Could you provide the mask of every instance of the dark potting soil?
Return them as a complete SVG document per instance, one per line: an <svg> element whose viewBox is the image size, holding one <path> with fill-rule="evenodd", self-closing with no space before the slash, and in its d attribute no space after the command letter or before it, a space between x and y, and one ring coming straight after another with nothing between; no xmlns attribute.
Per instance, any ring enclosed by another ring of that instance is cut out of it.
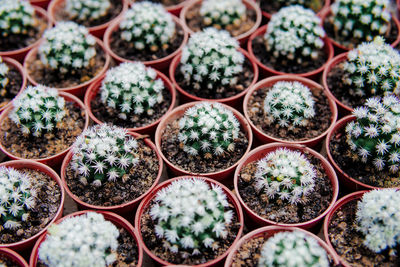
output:
<svg viewBox="0 0 400 267"><path fill-rule="evenodd" d="M260 0L259 3L261 10L270 14L271 14L278 12L282 7L286 7L291 3L281 3L281 1L271 0ZM309 5L305 5L306 8L309 8L316 12L320 11L323 7L326 1L322 0L318 1L318 0L317 1L311 1L310 5L307 0L307 4Z"/></svg>
<svg viewBox="0 0 400 267"><path fill-rule="evenodd" d="M82 201L88 204L99 206L111 206L123 204L132 201L145 193L154 183L157 177L159 170L159 162L156 153L141 140L137 138L139 147L138 147L137 151L131 151L139 157L139 163L128 171L128 177L124 182L122 178L114 182L104 181L101 187L96 187L91 184L85 185L79 181L80 176L71 168L70 164L67 165L66 174L66 182L70 191Z"/></svg>
<svg viewBox="0 0 400 267"><path fill-rule="evenodd" d="M6 105L17 95L21 88L22 84L22 78L21 74L17 69L12 66L8 64L6 65L10 68L7 74L7 77L9 81L5 88L0 91L0 108L4 107Z"/></svg>
<svg viewBox="0 0 400 267"><path fill-rule="evenodd" d="M168 7L172 6L177 5L185 1L186 0L149 0L152 2L157 3L161 3L163 6ZM141 0L140 1L136 1L136 2L140 2L145 0Z"/></svg>
<svg viewBox="0 0 400 267"><path fill-rule="evenodd" d="M24 135L16 124L7 117L1 122L0 129L0 141L7 151L16 156L27 159L35 159L53 156L69 148L75 141L76 137L80 135L83 130L85 123L85 112L78 106L71 102L66 102L66 108L65 106L66 115L57 125L52 133L47 133L43 134L39 137L35 137L30 135Z"/></svg>
<svg viewBox="0 0 400 267"><path fill-rule="evenodd" d="M221 99L231 97L236 95L242 92L248 88L254 79L254 75L252 66L247 57L243 65L243 71L238 74L238 82L235 86L227 85L221 85L213 89L209 89L206 84L209 81L203 81L199 89L195 89L195 88L190 82L186 82L181 72L180 73L181 64L178 65L175 71L175 78L177 83L183 90L192 95L203 98L208 99Z"/></svg>
<svg viewBox="0 0 400 267"><path fill-rule="evenodd" d="M389 171L379 171L374 168L372 164L368 163L366 164L359 161L354 161L351 151L346 141L346 135L344 127L338 132L334 133L330 142L329 148L332 156L337 165L342 169L344 173L356 180L368 185L379 187L391 188L400 186L400 180L397 174L390 173Z"/></svg>
<svg viewBox="0 0 400 267"><path fill-rule="evenodd" d="M274 55L267 51L263 35L261 36L256 36L252 41L252 46L253 52L256 58L264 65L276 71L292 74L298 74L310 72L316 70L326 63L329 55L326 52L324 47L318 51L318 56L316 60L311 60L305 61L300 64L295 61L290 61L285 58L272 56Z"/></svg>
<svg viewBox="0 0 400 267"><path fill-rule="evenodd" d="M31 212L27 221L21 222L21 227L14 230L8 229L0 229L0 244L8 244L17 242L28 239L39 232L46 227L55 216L61 204L61 191L58 183L45 173L31 169L20 169L20 171L31 177L31 182L37 194L35 198L35 206Z"/></svg>
<svg viewBox="0 0 400 267"><path fill-rule="evenodd" d="M178 140L179 126L179 119L177 119L166 126L166 127L161 135L161 148L162 152L165 156L172 164L192 173L210 173L220 171L228 168L233 165L242 158L248 146L248 140L242 129L240 130L238 139L234 140L235 148L232 152L227 151L223 154L219 156L214 156L210 159L206 159L199 155L195 156L189 155L181 148L183 144Z"/></svg>
<svg viewBox="0 0 400 267"><path fill-rule="evenodd" d="M5 255L1 254L0 255L0 266L9 267L20 267L20 265L15 262L9 257Z"/></svg>
<svg viewBox="0 0 400 267"><path fill-rule="evenodd" d="M315 184L314 191L308 195L304 204L300 203L296 205L283 201L278 198L268 199L267 195L262 190L258 192L256 185L257 181L254 177L257 169L256 161L250 163L243 167L240 173L238 184L239 193L243 200L250 209L260 216L275 222L284 223L299 223L309 221L317 217L326 210L332 201L333 193L332 185L319 159L315 158L311 154L305 153L305 155L315 169L317 174L315 180Z"/></svg>
<svg viewBox="0 0 400 267"><path fill-rule="evenodd" d="M354 200L347 203L335 212L328 227L328 236L335 250L339 255L343 259L352 266L357 267L365 267L380 266L384 267L395 266L399 266L399 256L390 256L387 250L379 254L378 254L370 250L365 246L363 244L364 239L363 234L357 231L358 226L356 220L356 213L358 200Z"/></svg>
<svg viewBox="0 0 400 267"><path fill-rule="evenodd" d="M84 69L73 71L72 73L62 74L56 70L52 70L48 68L42 63L38 54L34 57L28 59L26 63L26 69L29 74L38 84L44 84L47 86L57 88L66 88L79 85L88 81L94 78L104 67L106 60L106 54L100 46L101 45L96 44L96 55L90 62L89 67Z"/></svg>
<svg viewBox="0 0 400 267"><path fill-rule="evenodd" d="M264 112L264 101L267 93L272 87L264 87L254 92L250 97L247 108L250 119L257 128L270 136L284 140L295 141L293 140L300 141L315 138L327 130L331 123L332 117L332 113L329 106L328 98L322 89L316 88L310 88L312 92L315 103L314 107L316 116L309 120L309 125L306 127L301 126L297 127L293 127L289 131L289 127L282 127L277 124L270 124L266 119Z"/></svg>

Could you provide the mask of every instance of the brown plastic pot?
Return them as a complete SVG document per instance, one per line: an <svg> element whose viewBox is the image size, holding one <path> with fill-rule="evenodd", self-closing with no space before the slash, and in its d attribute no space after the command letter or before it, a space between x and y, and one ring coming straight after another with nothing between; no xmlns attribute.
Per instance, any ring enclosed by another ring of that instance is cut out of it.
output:
<svg viewBox="0 0 400 267"><path fill-rule="evenodd" d="M40 158L30 159L31 160L45 164L51 167L59 167L65 156L71 147L55 155L48 157L44 158ZM85 121L84 128L81 130L86 130L89 124L89 116L85 106L80 99L68 93L63 92L59 92L59 95L63 97L67 101L74 102L76 106L79 106L85 113ZM13 154L5 148L0 141L0 150L6 154L10 158L15 160L20 159L20 160L24 159ZM0 121L1 123L12 110L13 106L11 105L0 114Z"/></svg>
<svg viewBox="0 0 400 267"><path fill-rule="evenodd" d="M325 0L324 3L323 7L317 12L316 13L317 16L321 17L323 13L324 13L326 9L328 9L331 3L330 2L332 1L328 0ZM269 13L265 11L262 11L262 15L269 20L270 20L270 19L273 14Z"/></svg>
<svg viewBox="0 0 400 267"><path fill-rule="evenodd" d="M79 216L89 212L94 212L102 214L106 220L112 222L116 227L123 228L133 237L136 242L138 249L138 262L137 266L142 266L143 262L143 248L141 243L138 237L137 231L133 227L127 220L120 216L111 212L87 210L75 212L66 216L54 223L58 224L68 218ZM40 245L45 241L47 234L47 230L36 242L31 254L30 258L29 267L37 267L39 249Z"/></svg>
<svg viewBox="0 0 400 267"><path fill-rule="evenodd" d="M14 251L10 249L4 248L0 248L0 255L4 257L13 261L16 265L16 266L23 267L28 267L28 265L24 258Z"/></svg>
<svg viewBox="0 0 400 267"><path fill-rule="evenodd" d="M59 90L59 91L69 93L78 97L82 97L85 93L86 90L90 85L92 83L99 79L101 75L105 73L111 61L111 58L104 46L103 42L100 39L96 38L96 44L100 46L104 52L105 58L105 63L102 69L91 79L90 80L78 85L64 88L55 88ZM24 67L27 71L27 76L28 80L31 84L36 85L38 84L31 75L30 75L28 66L29 62L33 62L36 57L37 57L38 49L39 44L28 53L24 61Z"/></svg>
<svg viewBox="0 0 400 267"><path fill-rule="evenodd" d="M252 65L254 77L249 87L244 90L238 94L234 96L226 98L218 99L209 99L198 97L187 92L178 84L175 78L177 68L180 63L181 55L183 53L180 53L173 59L169 69L169 74L170 78L176 89L177 89L181 96L180 100L184 103L195 101L204 101L213 100L217 102L226 104L237 109L241 108L241 105L243 101L244 96L251 86L252 86L257 82L259 74L259 70L256 63L252 60L251 60L250 56L247 51L239 47L238 51L240 51Z"/></svg>
<svg viewBox="0 0 400 267"><path fill-rule="evenodd" d="M311 147L315 147L321 143L327 134L333 127L336 121L338 112L337 113L337 108L335 103L324 88L319 84L313 81L306 78L301 77L294 75L283 75L279 76L273 76L260 81L249 89L244 99L243 106L244 115L249 122L256 138L262 143L280 142L284 143L295 144L300 144ZM248 105L250 97L254 94L255 91L265 87L269 87L280 81L296 81L301 83L309 88L318 88L318 90L323 90L325 95L328 99L330 110L332 114L331 119L331 123L329 128L318 136L311 139L299 141L290 141L282 139L277 138L269 135L258 128L254 124L251 120L248 110Z"/></svg>
<svg viewBox="0 0 400 267"><path fill-rule="evenodd" d="M53 219L39 232L27 239L18 242L7 244L0 244L0 249L6 248L11 249L17 251L29 251L33 246L37 239L45 232L48 227L62 216L63 209L65 197L64 191L61 180L56 172L48 166L41 163L30 160L14 160L10 161L4 162L0 164L0 167L11 167L15 169L32 169L44 173L52 178L58 185L60 189L61 194L60 201L60 205Z"/></svg>
<svg viewBox="0 0 400 267"><path fill-rule="evenodd" d="M229 267L232 266L234 257L242 245L246 244L247 242L251 240L259 237L263 237L267 239L273 236L277 233L282 232L288 232L299 231L316 240L321 247L325 249L325 250L332 260L335 266L339 264L339 259L337 255L334 250L325 243L322 239L315 235L307 231L300 228L294 227L271 226L267 226L255 230L247 234L240 239L236 244L229 254L225 262L225 267Z"/></svg>
<svg viewBox="0 0 400 267"><path fill-rule="evenodd" d="M201 179L208 183L220 186L221 188L227 196L228 201L233 205L237 215L240 226L236 237L229 249L224 253L215 259L200 265L193 265L196 266L206 267L215 266L220 266L223 262L229 253L235 246L239 240L242 234L243 230L244 222L242 209L235 195L226 187L220 183L212 179L206 177L192 176L181 176L168 180L160 184L143 200L138 208L135 218L135 227L138 233L139 239L142 244L144 251L158 264L163 266L170 265L176 265L163 260L154 254L152 252L146 245L143 239L141 232L141 219L143 215L145 209L149 207L150 203L160 190L165 188L170 185L173 181L190 178Z"/></svg>
<svg viewBox="0 0 400 267"><path fill-rule="evenodd" d="M272 143L270 144L262 145L251 151L245 158L241 160L235 172L234 179L234 186L238 199L242 206L247 216L246 218L253 224L259 226L277 225L278 226L289 227L289 226L302 228L303 229L310 230L320 222L332 208L337 198L339 190L339 185L335 171L326 159L319 153L303 145L278 143ZM269 153L279 148L284 148L310 154L321 162L322 166L330 181L333 191L332 199L327 209L315 218L309 221L298 223L281 223L263 218L248 207L241 197L238 185L238 182L241 169L251 162L257 161L265 157Z"/></svg>

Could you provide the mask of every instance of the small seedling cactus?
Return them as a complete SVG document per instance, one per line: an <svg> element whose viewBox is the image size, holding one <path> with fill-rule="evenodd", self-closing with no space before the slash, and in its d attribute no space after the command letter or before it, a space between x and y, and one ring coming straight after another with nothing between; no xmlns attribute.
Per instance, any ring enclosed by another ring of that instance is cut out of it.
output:
<svg viewBox="0 0 400 267"><path fill-rule="evenodd" d="M111 6L110 0L67 0L65 3L65 10L68 15L73 19L77 19L81 21L92 20L98 19L105 16L109 10Z"/></svg>
<svg viewBox="0 0 400 267"><path fill-rule="evenodd" d="M315 113L313 96L309 88L299 82L290 82L282 81L274 84L271 90L268 91L264 101L264 112L269 124L275 123L279 124L279 126L287 128L290 130L295 127L302 126L304 127L308 125L310 119L314 117Z"/></svg>
<svg viewBox="0 0 400 267"><path fill-rule="evenodd" d="M33 17L35 12L29 1L19 0L0 0L0 33L2 37L6 37L10 35L26 35L30 29L37 25L37 20Z"/></svg>
<svg viewBox="0 0 400 267"><path fill-rule="evenodd" d="M268 198L273 199L277 197L282 200L288 201L292 204L304 203L307 202L307 197L314 189L316 175L316 171L313 165L308 160L302 152L294 151L284 148L280 148L269 153L262 159L257 162L257 169L255 174L255 178L257 182L256 186L260 191L264 191Z"/></svg>
<svg viewBox="0 0 400 267"><path fill-rule="evenodd" d="M68 266L86 267L105 266L111 266L117 260L117 254L119 230L114 224L104 219L103 215L93 212L89 212L82 215L68 218L57 224L51 225L48 229L48 233L45 239L40 245L38 252L39 259L49 267Z"/></svg>
<svg viewBox="0 0 400 267"><path fill-rule="evenodd" d="M218 29L222 29L234 27L239 27L242 22L246 20L246 6L242 2L242 0L221 0L217 1L213 0L203 0L201 6L200 10L200 14L203 18L203 21L206 26L213 26Z"/></svg>
<svg viewBox="0 0 400 267"><path fill-rule="evenodd" d="M28 218L32 209L35 205L35 201L36 191L33 189L30 177L15 169L7 167L0 167L0 233L4 229L16 229L20 227L22 221L27 221Z"/></svg>
<svg viewBox="0 0 400 267"><path fill-rule="evenodd" d="M365 236L364 245L376 253L380 253L389 248L389 255L395 255L399 253L400 239L400 191L396 189L383 189L381 190L374 190L363 194L362 200L358 202L356 217L358 225L358 230Z"/></svg>
<svg viewBox="0 0 400 267"><path fill-rule="evenodd" d="M105 105L119 112L118 117L125 120L129 118L129 114L142 114L153 115L155 106L163 101L164 82L159 78L157 78L157 74L154 69L146 67L143 63L138 62L136 63L124 63L108 71L100 89L101 96L101 100Z"/></svg>
<svg viewBox="0 0 400 267"><path fill-rule="evenodd" d="M220 246L220 240L226 239L228 234L227 227L231 222L233 217L233 211L229 210L229 205L226 195L218 185L211 184L211 188L204 180L195 178L191 179L187 178L174 181L167 187L158 192L155 198L155 202L150 211L151 217L155 223L155 233L158 238L164 238L163 246L174 253L182 253L187 256L199 254L205 249L210 249L217 250Z"/></svg>
<svg viewBox="0 0 400 267"><path fill-rule="evenodd" d="M185 152L193 156L200 155L207 159L212 158L212 154L218 156L228 151L231 152L235 150L235 139L237 139L240 129L240 124L232 112L218 103L202 102L186 110L185 114L179 121L179 131L178 138L182 145Z"/></svg>
<svg viewBox="0 0 400 267"><path fill-rule="evenodd" d="M324 248L321 247L315 239L299 231L286 231L277 233L266 241L262 247L261 254L258 265L260 267L298 266L310 267L315 266L326 267L330 266L327 253Z"/></svg>
<svg viewBox="0 0 400 267"><path fill-rule="evenodd" d="M4 91L9 82L8 75L9 68L8 67L6 63L4 63L2 57L0 57L0 89L1 95L5 95L2 92Z"/></svg>
<svg viewBox="0 0 400 267"><path fill-rule="evenodd" d="M138 146L137 140L130 136L125 129L104 124L102 125L94 126L84 131L76 140L72 148L73 154L70 164L73 171L75 171L80 180L84 185L91 184L97 188L107 181L113 182L119 179L125 182L129 177L129 172L139 161L138 157L135 153Z"/></svg>
<svg viewBox="0 0 400 267"><path fill-rule="evenodd" d="M301 63L317 59L319 55L319 51L324 47L324 41L325 33L323 29L320 25L321 22L319 17L311 10L298 5L283 8L272 16L266 32L264 36L266 48L274 57L293 62Z"/></svg>
<svg viewBox="0 0 400 267"><path fill-rule="evenodd" d="M36 86L28 86L13 102L13 108L8 117L21 129L22 133L28 135L30 134L37 137L45 133L50 132L57 128L57 124L63 119L66 113L65 110L65 99L59 95L57 90L53 88L49 88L40 85Z"/></svg>
<svg viewBox="0 0 400 267"><path fill-rule="evenodd" d="M161 4L144 1L143 2L133 3L130 9L125 13L124 17L119 26L121 33L121 38L126 41L133 43L135 48L138 50L143 50L150 47L150 51L155 52L161 49L165 50L169 47L169 43L175 34L175 23L173 20L172 15L167 12Z"/></svg>
<svg viewBox="0 0 400 267"><path fill-rule="evenodd" d="M205 88L212 89L216 89L221 86L223 87L236 85L238 81L238 74L243 71L244 55L238 49L240 44L226 31L219 31L213 28L208 28L203 31L194 33L190 38L187 45L183 49L180 63L181 63L180 71L183 75L185 83L192 86L196 89Z"/></svg>
<svg viewBox="0 0 400 267"><path fill-rule="evenodd" d="M39 47L38 51L41 60L44 65L50 69L58 71L63 74L68 73L74 73L80 70L88 67L94 64L96 52L95 46L96 44L95 38L91 35L85 27L70 21L66 22L58 22L54 28L46 30L43 37L43 41Z"/></svg>
<svg viewBox="0 0 400 267"><path fill-rule="evenodd" d="M368 99L364 106L355 108L353 112L355 116L355 120L348 123L345 130L347 135L346 139L354 160L366 163L372 163L376 170L380 171L387 169L392 173L396 173L399 171L400 153L400 101L395 95L389 95L382 98L377 97Z"/></svg>

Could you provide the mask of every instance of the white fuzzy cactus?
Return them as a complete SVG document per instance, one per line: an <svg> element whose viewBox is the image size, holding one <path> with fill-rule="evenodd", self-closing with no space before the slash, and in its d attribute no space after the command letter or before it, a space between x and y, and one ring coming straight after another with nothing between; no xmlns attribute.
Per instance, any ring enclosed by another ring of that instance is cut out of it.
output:
<svg viewBox="0 0 400 267"><path fill-rule="evenodd" d="M6 63L4 63L2 57L0 57L0 90L5 89L6 86L8 85L9 81L8 77L7 77L9 69Z"/></svg>
<svg viewBox="0 0 400 267"><path fill-rule="evenodd" d="M65 5L65 10L71 18L81 20L85 20L98 19L106 15L109 10L111 6L110 0L66 0Z"/></svg>
<svg viewBox="0 0 400 267"><path fill-rule="evenodd" d="M118 241L119 231L113 223L105 220L102 214L93 212L89 212L82 215L68 218L57 224L53 224L48 229L48 233L45 239L40 245L38 252L39 259L49 267L87 267L110 266L116 261L117 257L116 251L118 247Z"/></svg>
<svg viewBox="0 0 400 267"><path fill-rule="evenodd" d="M224 28L229 25L237 27L246 19L246 7L241 0L217 0L219 1L211 0L205 0L201 2L200 14L203 18L203 21L206 26L211 26L213 25L219 28Z"/></svg>
<svg viewBox="0 0 400 267"><path fill-rule="evenodd" d="M35 26L36 22L34 16L35 12L29 1L21 0L0 0L0 34L2 37L6 37L10 35L14 35L27 34L29 29Z"/></svg>

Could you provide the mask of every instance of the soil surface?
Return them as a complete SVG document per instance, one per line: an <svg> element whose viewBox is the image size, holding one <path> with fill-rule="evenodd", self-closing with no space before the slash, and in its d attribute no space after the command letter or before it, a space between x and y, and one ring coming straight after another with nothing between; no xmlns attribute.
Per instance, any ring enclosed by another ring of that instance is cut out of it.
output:
<svg viewBox="0 0 400 267"><path fill-rule="evenodd" d="M186 0L150 0L150 2L159 3L161 3L163 6L168 7L172 6L177 5L185 1ZM140 1L136 1L136 2L140 2L145 0L141 0Z"/></svg>
<svg viewBox="0 0 400 267"><path fill-rule="evenodd" d="M258 0L261 10L266 12L270 14L276 13L278 11L283 7L288 6L289 3L282 4L282 3L275 0L260 0L259 2ZM323 0L317 1L319 0L315 1L310 1L313 2L309 5L307 5L304 7L310 8L316 12L320 11L323 7L325 3L325 1Z"/></svg>
<svg viewBox="0 0 400 267"><path fill-rule="evenodd" d="M21 265L19 265L10 258L8 256L1 254L0 257L0 266L9 267L18 267Z"/></svg>
<svg viewBox="0 0 400 267"><path fill-rule="evenodd" d="M10 65L6 63L9 68L9 70L6 76L9 80L8 83L4 89L0 90L0 108L4 107L5 106L17 95L21 88L22 84L22 76L18 69L17 69Z"/></svg>

